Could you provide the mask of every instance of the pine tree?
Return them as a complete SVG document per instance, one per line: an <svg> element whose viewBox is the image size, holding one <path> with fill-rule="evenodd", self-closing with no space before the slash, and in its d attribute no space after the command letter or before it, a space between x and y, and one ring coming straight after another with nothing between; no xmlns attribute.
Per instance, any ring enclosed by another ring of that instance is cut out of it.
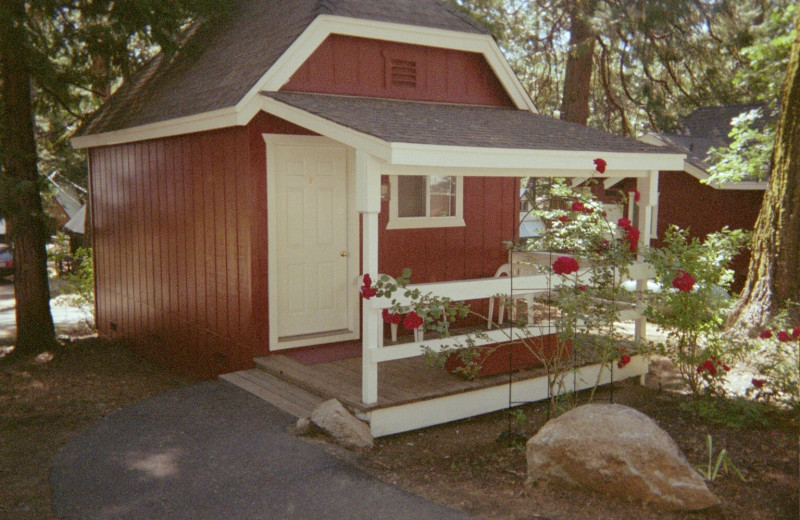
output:
<svg viewBox="0 0 800 520"><path fill-rule="evenodd" d="M800 32L797 28L800 23L800 11L798 11L789 63L781 97L781 106L771 163L769 183L755 227L748 277L739 299L729 318L729 324L734 331L749 332L765 327L773 316L786 307L788 302L800 302ZM789 308L797 319L797 307Z"/></svg>
<svg viewBox="0 0 800 520"><path fill-rule="evenodd" d="M188 24L203 17L226 12L224 2L209 0L1 0L0 5L0 183L0 216L7 219L14 244L15 258L14 286L16 301L17 340L14 355L30 355L52 346L56 340L49 304L46 246L49 234L47 218L43 212L40 188L39 160L43 150L54 150L56 141L64 142L69 136L62 133L73 131L99 103L114 80L128 75L155 51L161 49L167 52L176 47L182 32ZM36 117L40 120L57 118L60 131L37 136Z"/></svg>

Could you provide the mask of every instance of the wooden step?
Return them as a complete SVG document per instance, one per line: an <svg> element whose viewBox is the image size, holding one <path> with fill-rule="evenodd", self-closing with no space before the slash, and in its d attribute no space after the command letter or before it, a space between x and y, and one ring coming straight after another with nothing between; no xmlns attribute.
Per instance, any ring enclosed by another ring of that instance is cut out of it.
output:
<svg viewBox="0 0 800 520"><path fill-rule="evenodd" d="M268 402L280 409L298 418L309 417L314 409L326 399L260 369L250 369L221 375L220 378L231 383Z"/></svg>

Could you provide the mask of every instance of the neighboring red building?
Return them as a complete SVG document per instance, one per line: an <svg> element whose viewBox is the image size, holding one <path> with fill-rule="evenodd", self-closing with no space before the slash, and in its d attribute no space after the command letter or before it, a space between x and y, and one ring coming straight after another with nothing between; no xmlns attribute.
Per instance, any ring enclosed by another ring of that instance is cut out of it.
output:
<svg viewBox="0 0 800 520"><path fill-rule="evenodd" d="M145 355L188 372L210 376L251 366L253 358L284 350L370 337L377 324L366 322L358 293L362 272L395 274L410 266L416 283L487 278L508 258L503 242L517 234L519 177L591 174L595 157L606 158L610 175L638 177L643 193L642 218L649 221L658 194L650 180L657 171L681 168L683 155L539 115L488 32L453 8L434 0L402 1L377 0L337 1L241 0L224 24L198 30L183 50L170 57L161 56L115 94L74 141L77 147L88 149L96 274L97 324L102 335L130 340Z"/></svg>
<svg viewBox="0 0 800 520"><path fill-rule="evenodd" d="M661 238L672 223L683 229L688 229L691 237L702 238L723 228L752 230L760 208L767 182L749 181L711 185L701 182L709 177L706 158L710 148L727 146L730 142L731 120L742 113L764 107L758 104L745 105L730 105L697 109L681 121L682 132L678 134L647 134L641 141L660 146L669 146L686 153L683 170L662 171L659 180L659 199L657 225L657 235ZM746 278L749 261L749 252L743 252L734 259L732 267L735 273L733 290L740 291Z"/></svg>

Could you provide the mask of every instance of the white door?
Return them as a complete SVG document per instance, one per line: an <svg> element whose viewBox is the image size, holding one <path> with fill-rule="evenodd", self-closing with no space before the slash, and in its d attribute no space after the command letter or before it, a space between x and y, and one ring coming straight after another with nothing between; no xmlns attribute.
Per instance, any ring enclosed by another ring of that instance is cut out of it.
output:
<svg viewBox="0 0 800 520"><path fill-rule="evenodd" d="M347 153L344 147L293 145L281 145L273 147L275 171L267 173L275 176L275 212L274 235L270 236L276 240L276 277L269 283L277 283L277 334L279 341L305 335L341 332L348 328L349 307L348 268L349 254L348 245L347 170Z"/></svg>

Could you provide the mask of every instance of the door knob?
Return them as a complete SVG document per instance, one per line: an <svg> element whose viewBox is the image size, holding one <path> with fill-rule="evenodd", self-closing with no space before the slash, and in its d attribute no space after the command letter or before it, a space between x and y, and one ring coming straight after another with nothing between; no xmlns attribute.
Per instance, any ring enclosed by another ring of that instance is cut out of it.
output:
<svg viewBox="0 0 800 520"><path fill-rule="evenodd" d="M349 255L350 254L346 251L341 251L340 254L341 257L348 257Z"/></svg>

